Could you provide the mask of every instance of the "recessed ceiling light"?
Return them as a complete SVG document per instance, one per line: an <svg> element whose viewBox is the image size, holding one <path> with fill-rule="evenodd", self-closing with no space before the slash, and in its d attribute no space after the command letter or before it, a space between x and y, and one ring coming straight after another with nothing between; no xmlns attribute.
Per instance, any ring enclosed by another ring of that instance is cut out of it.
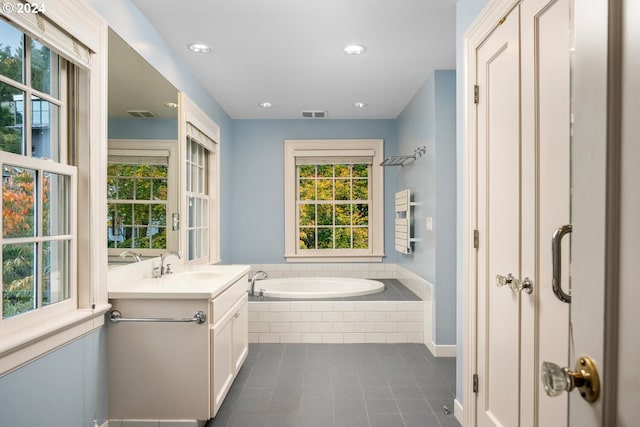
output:
<svg viewBox="0 0 640 427"><path fill-rule="evenodd" d="M367 104L363 102L357 102L353 104L354 109L355 108L363 108L367 107Z"/></svg>
<svg viewBox="0 0 640 427"><path fill-rule="evenodd" d="M263 102L259 104L259 106L266 109L269 108L273 107L273 104L270 102Z"/></svg>
<svg viewBox="0 0 640 427"><path fill-rule="evenodd" d="M197 53L207 53L211 52L212 48L208 45L200 43L194 43L190 45L189 44L189 49L194 52Z"/></svg>
<svg viewBox="0 0 640 427"><path fill-rule="evenodd" d="M359 55L363 54L366 50L364 46L356 44L351 44L353 45L349 45L344 48L344 53L350 55Z"/></svg>
<svg viewBox="0 0 640 427"><path fill-rule="evenodd" d="M178 108L178 104L174 102L167 102L163 104L166 105L164 106L171 108Z"/></svg>

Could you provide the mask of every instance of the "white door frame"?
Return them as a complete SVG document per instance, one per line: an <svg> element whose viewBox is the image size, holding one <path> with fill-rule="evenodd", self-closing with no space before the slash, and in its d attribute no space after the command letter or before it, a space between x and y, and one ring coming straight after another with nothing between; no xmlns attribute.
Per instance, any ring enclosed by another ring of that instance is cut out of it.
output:
<svg viewBox="0 0 640 427"><path fill-rule="evenodd" d="M464 34L464 53L463 122L465 126L463 138L463 299L463 352L463 363L462 376L464 410L462 416L464 426L474 426L476 422L476 401L473 389L473 376L476 371L476 318L477 310L475 304L477 294L475 289L476 253L474 246L474 232L477 228L475 210L477 204L476 195L477 158L476 147L476 107L474 103L474 94L472 89L476 83L476 49L487 37L504 17L518 4L521 0L497 0L489 3Z"/></svg>

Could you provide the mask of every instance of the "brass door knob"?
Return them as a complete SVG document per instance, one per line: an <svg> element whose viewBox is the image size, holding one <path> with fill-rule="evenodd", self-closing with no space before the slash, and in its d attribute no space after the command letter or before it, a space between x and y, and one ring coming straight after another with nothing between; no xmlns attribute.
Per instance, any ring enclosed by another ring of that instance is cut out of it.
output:
<svg viewBox="0 0 640 427"><path fill-rule="evenodd" d="M553 397L558 395L565 391L570 392L577 387L581 395L587 402L594 402L598 399L600 388L599 377L595 363L591 358L586 356L578 359L574 372L565 367L561 367L554 363L543 361L541 378L547 395Z"/></svg>

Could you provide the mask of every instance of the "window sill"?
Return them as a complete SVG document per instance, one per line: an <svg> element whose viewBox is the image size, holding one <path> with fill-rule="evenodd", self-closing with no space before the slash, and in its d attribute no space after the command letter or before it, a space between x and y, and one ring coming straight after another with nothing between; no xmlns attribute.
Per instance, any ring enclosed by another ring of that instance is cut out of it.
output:
<svg viewBox="0 0 640 427"><path fill-rule="evenodd" d="M47 353L99 328L104 325L104 315L110 308L111 304L103 304L93 309L79 309L56 317L40 324L23 329L3 336L0 345L0 377Z"/></svg>
<svg viewBox="0 0 640 427"><path fill-rule="evenodd" d="M329 255L325 256L313 255L303 255L295 254L293 255L284 255L286 262L293 263L349 263L382 262L385 255L383 254L361 255Z"/></svg>

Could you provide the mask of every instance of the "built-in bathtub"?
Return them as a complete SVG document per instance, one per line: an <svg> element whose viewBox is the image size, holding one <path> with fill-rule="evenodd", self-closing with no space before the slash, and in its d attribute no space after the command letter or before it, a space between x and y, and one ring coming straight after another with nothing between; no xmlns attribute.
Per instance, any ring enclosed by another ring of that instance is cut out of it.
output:
<svg viewBox="0 0 640 427"><path fill-rule="evenodd" d="M290 278L280 278L259 280L255 282L254 295L258 295L266 297L294 299L319 299L349 297L369 295L381 292L385 290L385 284L376 280L353 278L329 277L292 277Z"/></svg>

